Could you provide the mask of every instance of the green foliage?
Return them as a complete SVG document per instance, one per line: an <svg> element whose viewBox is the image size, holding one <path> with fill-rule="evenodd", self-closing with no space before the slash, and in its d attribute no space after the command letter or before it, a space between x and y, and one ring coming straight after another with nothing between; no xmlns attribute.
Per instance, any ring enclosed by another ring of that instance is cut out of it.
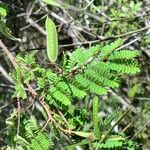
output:
<svg viewBox="0 0 150 150"><path fill-rule="evenodd" d="M141 83L137 83L139 84L136 84L132 87L129 89L128 94L129 99L130 98L134 98L136 94L140 91L141 85Z"/></svg>
<svg viewBox="0 0 150 150"><path fill-rule="evenodd" d="M128 1L124 0L113 0L107 1L103 0L91 1L66 0L57 2L57 0L23 1L18 1L12 0L12 2L6 2L4 1L0 3L0 32L2 39L6 46L16 58L17 65L13 71L9 62L4 61L8 59L1 52L1 62L0 67L11 73L12 83L5 82L5 75L3 75L3 70L0 69L0 105L0 149L15 150L21 150L66 149L71 150L76 149L115 150L138 150L140 149L149 150L149 122L150 118L149 103L149 73L150 69L148 60L149 58L148 48L149 50L150 37L148 33L149 10L148 1L132 0ZM141 50L142 57L138 58L141 53L137 50L121 49L121 47L129 47L132 42L131 48ZM46 42L40 32L42 28L46 30ZM46 43L47 55L50 62L46 62L47 58L44 50L42 50ZM12 33L23 39L21 43L14 43L20 40L13 36ZM131 105L131 114L124 110ZM46 20L45 25L43 19L47 15L49 15ZM71 47L79 47L73 51ZM30 20L36 22L31 25ZM59 51L58 50L58 41L60 42ZM120 37L125 39L114 40ZM29 52L35 50L35 54ZM138 64L137 59L140 61L141 65ZM56 28L58 28L58 37ZM137 143L131 140L139 141ZM124 79L122 83L121 77ZM84 49L83 45L87 46ZM59 52L59 59L57 58Z"/></svg>
<svg viewBox="0 0 150 150"><path fill-rule="evenodd" d="M117 118L118 120L119 116L120 118L122 114L120 109L116 109L114 112L108 115L107 116L107 117L102 120L103 119L99 120L99 127L101 130L101 132L105 132L109 130L111 126L111 122L114 121L116 121Z"/></svg>
<svg viewBox="0 0 150 150"><path fill-rule="evenodd" d="M102 150L115 150L113 149L118 150L123 149L130 150L134 150L138 148L138 147L137 143L134 142L130 140L128 140L119 135L116 135L111 137L103 143L101 144L99 144L99 148Z"/></svg>
<svg viewBox="0 0 150 150"><path fill-rule="evenodd" d="M18 133L15 137L14 135L14 140L17 145L15 149L19 149L19 148L31 150L48 150L52 148L53 144L50 138L46 132L43 132L39 130L39 125L38 127L37 121L34 116L32 116L27 120L28 119L24 119L21 126L25 127L24 128L23 130L21 129L23 132L22 134L20 131L20 136ZM14 119L12 120L11 118L14 116L12 116L9 120L10 120L11 119L11 121L12 122L8 124L12 125L8 127L10 127L10 130L13 130L13 128L12 124L15 124L16 119L15 121ZM9 149L8 147L7 150ZM8 123L8 121L6 122ZM13 146L12 147L13 149Z"/></svg>
<svg viewBox="0 0 150 150"><path fill-rule="evenodd" d="M66 66L64 67L66 67L66 71L70 72L71 71L77 68L83 67L83 65L87 63L89 60L90 62L91 57L95 57L93 56L100 52L101 48L101 45L95 45L97 46L92 46L92 47L86 50L86 49L79 48L74 51L70 54L68 62Z"/></svg>
<svg viewBox="0 0 150 150"><path fill-rule="evenodd" d="M25 90L22 83L29 83L33 80L37 79L37 89L39 94L43 96L48 104L52 107L58 108L62 111L66 110L65 116L68 120L69 128L73 129L77 129L78 125L82 125L85 123L80 118L82 112L76 116L76 111L72 103L77 99L82 99L90 94L103 95L107 94L108 88L117 88L119 85L121 75L128 74L134 74L139 72L139 67L137 62L135 58L139 56L139 52L135 51L125 50L114 51L122 44L122 40L120 39L108 45L103 47L99 45L94 46L88 49L81 49L79 48L70 54L66 64L63 68L62 74L56 72L52 69L48 68L48 69L43 68L37 64L34 58L34 54L24 56L24 58L20 56L17 57L17 61L20 65L13 74L13 78L16 82L16 90L14 96L20 98L25 99L26 97ZM98 114L99 102L97 95L93 100L93 114L94 132L85 132L80 130L78 131L72 131L72 133L88 140L91 136L90 141L98 141L103 143L100 144L100 148L107 149L116 148L117 149L124 147L124 140L108 140L112 133L113 128L124 118L128 111L122 114L121 111L117 110L109 116L104 119L98 118ZM36 123L35 119L31 118L27 123L25 127L26 133L26 137L20 135L19 137L29 148L36 149L48 148L49 144L48 139L45 132L44 133L40 132ZM54 117L58 122L64 126L66 120L60 118L60 116L55 114ZM112 121L116 122L112 127L111 125ZM88 142L83 143L86 145ZM71 115L73 117L71 120ZM33 138L31 141L31 136Z"/></svg>
<svg viewBox="0 0 150 150"><path fill-rule="evenodd" d="M8 38L12 40L19 41L20 43L20 39L17 38L12 35L10 29L7 27L5 22L1 20L0 21L0 33Z"/></svg>
<svg viewBox="0 0 150 150"><path fill-rule="evenodd" d="M0 4L0 17L4 17L7 16L8 11L8 7L4 5L1 3Z"/></svg>
<svg viewBox="0 0 150 150"><path fill-rule="evenodd" d="M11 30L7 27L6 23L6 19L5 18L8 14L9 8L3 4L1 2L0 5L0 34L2 34L2 35L7 37L9 39L20 42L20 39L19 39L12 35Z"/></svg>
<svg viewBox="0 0 150 150"><path fill-rule="evenodd" d="M115 138L113 139L109 139L104 143L100 144L99 148L103 150L106 150L117 149L115 150L123 148L123 140L122 139L120 140L115 140Z"/></svg>
<svg viewBox="0 0 150 150"><path fill-rule="evenodd" d="M109 45L104 46L101 51L99 58L101 60L105 60L103 59L107 58L107 56L108 56L116 49L120 46L122 45L123 41L120 39L117 40Z"/></svg>
<svg viewBox="0 0 150 150"><path fill-rule="evenodd" d="M49 150L51 148L49 147L50 145L49 139L45 136L46 135L41 132L38 132L35 138L36 139L32 139L31 142L30 146L32 148L30 149L37 150L44 150L42 149L46 150Z"/></svg>
<svg viewBox="0 0 150 150"><path fill-rule="evenodd" d="M134 74L139 72L138 62L134 59L140 54L136 51L129 51L129 49L126 53L123 49L123 51L112 52L122 43L120 39L113 43L101 49L98 45L86 50L77 49L77 50L73 52L71 56L69 57L68 62L65 67L70 69L64 70L63 74L59 76L51 70L47 71L36 64L34 58L32 62L31 56L26 56L25 59L17 57L20 63L27 63L28 67L24 69L20 70L20 66L16 71L16 74L14 78L18 83L16 89L18 96L22 94L22 98L25 98L25 91L22 86L21 82L27 83L32 80L36 77L37 78L38 88L46 90L44 95L46 95L47 100L52 102L61 103L67 106L71 105L72 99L76 97L81 98L85 97L89 92L94 93L100 95L105 95L107 92L107 87L115 88L119 86L120 75L125 74ZM47 90L44 88L50 84L50 88ZM97 55L98 57L100 59L97 59ZM20 87L22 87L20 92Z"/></svg>
<svg viewBox="0 0 150 150"><path fill-rule="evenodd" d="M139 56L139 52L137 51L136 51L123 50L119 51L116 51L110 55L109 60L113 60L122 59L131 59L136 57Z"/></svg>

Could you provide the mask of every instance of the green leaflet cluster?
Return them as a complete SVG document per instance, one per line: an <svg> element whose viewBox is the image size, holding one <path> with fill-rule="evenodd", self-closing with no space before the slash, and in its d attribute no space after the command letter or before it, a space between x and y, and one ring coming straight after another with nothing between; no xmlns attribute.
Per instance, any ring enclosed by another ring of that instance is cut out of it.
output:
<svg viewBox="0 0 150 150"><path fill-rule="evenodd" d="M99 54L99 59L102 60L106 59L115 49L116 51L116 47L117 48L123 44L123 41L120 39L119 39L114 42L110 44L103 47L102 48Z"/></svg>
<svg viewBox="0 0 150 150"><path fill-rule="evenodd" d="M130 140L124 138L118 135L113 135L115 136L111 136L113 137L108 139L103 143L99 144L99 146L100 150L125 150L123 149L130 150L134 150L138 148L138 144Z"/></svg>
<svg viewBox="0 0 150 150"><path fill-rule="evenodd" d="M86 50L87 49L78 49L73 52L70 56L68 62L68 63L65 68L65 75L69 74L69 73L77 70L77 73L73 74L72 79L63 77L66 79L57 84L57 89L52 87L52 92L56 92L57 90L57 96L53 96L58 100L60 96L61 101L67 105L71 103L71 98L69 101L69 98L75 97L82 98L89 92L94 93L100 95L107 94L107 89L108 87L113 88L117 88L119 85L120 75L127 74L134 74L140 72L139 67L137 62L135 59L138 55L139 57L139 52L137 51L124 50L114 51L117 48L122 44L122 40L119 39L113 43L104 47L102 47L99 45L94 46Z"/></svg>
<svg viewBox="0 0 150 150"><path fill-rule="evenodd" d="M31 147L28 149L35 150L44 150L42 149L47 150L48 150L50 145L49 139L48 139L44 133L40 132L38 132L34 139L32 139L29 147Z"/></svg>
<svg viewBox="0 0 150 150"><path fill-rule="evenodd" d="M85 64L97 54L98 54L98 53L101 49L101 45L95 45L97 46L93 46L87 50L83 48L79 48L74 51L70 54L70 56L68 60L68 63L65 67L65 71L69 72L74 70L75 69L80 67L84 67Z"/></svg>
<svg viewBox="0 0 150 150"><path fill-rule="evenodd" d="M113 149L117 150L121 150L119 149L123 148L123 142L125 141L119 140L108 140L104 143L100 144L99 148L102 150L115 150Z"/></svg>
<svg viewBox="0 0 150 150"><path fill-rule="evenodd" d="M51 104L51 103L56 104L62 104L68 106L71 104L72 99L76 97L80 99L85 97L89 93L93 93L99 95L103 95L107 94L108 88L115 88L119 87L120 77L125 74L135 74L140 71L138 63L136 59L139 55L139 52L135 50L115 50L123 43L121 39L119 39L109 45L103 47L100 45L93 46L89 49L85 49L79 48L71 53L70 53L66 63L62 69L64 73L60 74L54 73L54 71L49 69L45 69L36 64L34 58L31 64L31 57L25 57L26 60L19 60L27 63L30 62L29 65L32 65L28 72L29 79L25 74L25 78L26 76L25 82L29 81L34 79L34 74L36 78L37 76L38 89L42 91L43 95L46 96L47 101Z"/></svg>
<svg viewBox="0 0 150 150"><path fill-rule="evenodd" d="M22 124L25 129L25 131L21 131L24 133L17 134L14 138L14 140L18 145L18 147L17 148L21 150L25 149L30 150L50 150L52 148L53 144L51 140L51 139L46 132L42 132L39 128L37 124L37 122L34 116L31 116L30 119L26 120L23 121L23 124ZM7 148L8 150L10 149L8 148Z"/></svg>
<svg viewBox="0 0 150 150"><path fill-rule="evenodd" d="M63 64L63 67L58 64L52 64L53 67L46 69L37 64L33 53L29 54L24 57L17 56L18 65L12 75L15 82L15 92L13 96L23 99L27 98L26 90L23 84L26 83L35 84L35 89L39 95L44 97L45 102L52 106L54 108L65 109L69 114L74 115L75 109L73 105L72 106L72 101L76 99L81 99L89 95L90 93L98 95L103 95L107 94L108 88L115 88L119 87L119 83L122 75L127 74L134 74L139 72L139 66L136 60L140 53L134 50L117 50L118 46L119 48L123 41L119 39L111 44L103 47L99 45L94 46L88 49L78 49L73 52L68 55L70 56L66 59L66 63ZM115 120L116 122L121 120L126 112L123 115L119 113L120 111L113 113L105 119L99 119L97 115L98 113L98 97L95 97L93 101L93 122L94 126L93 130L94 140L98 140L101 142L100 145L96 144L102 149L120 149L125 146L123 140L114 140L114 138L108 141L108 138L111 134L112 129L111 122ZM30 150L34 150L47 149L52 147L52 143L46 132L41 132L36 124L36 120L32 118L26 122L25 128L23 127L25 135L17 135L15 138L16 143L20 142ZM59 66L62 71L60 72L55 69ZM84 136L87 138L85 144L87 144L88 140L87 136ZM78 132L74 132L75 134L80 136ZM80 125L80 118L77 118L79 122ZM7 120L8 124L11 121ZM89 136L89 133L85 134Z"/></svg>
<svg viewBox="0 0 150 150"><path fill-rule="evenodd" d="M108 131L111 127L111 123L112 121L116 121L117 119L121 117L122 113L120 109L116 109L115 111L109 114L108 114L106 118L102 119L99 120L99 128L100 128L102 133L104 133Z"/></svg>

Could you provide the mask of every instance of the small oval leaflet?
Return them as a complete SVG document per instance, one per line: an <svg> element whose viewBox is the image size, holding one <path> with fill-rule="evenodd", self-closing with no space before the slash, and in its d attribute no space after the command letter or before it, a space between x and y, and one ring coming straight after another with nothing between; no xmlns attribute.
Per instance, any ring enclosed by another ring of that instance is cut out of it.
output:
<svg viewBox="0 0 150 150"><path fill-rule="evenodd" d="M56 27L54 22L47 16L45 24L46 28L46 32L47 36L46 34L47 49L47 53L49 60L53 63L57 60L58 52L58 39Z"/></svg>

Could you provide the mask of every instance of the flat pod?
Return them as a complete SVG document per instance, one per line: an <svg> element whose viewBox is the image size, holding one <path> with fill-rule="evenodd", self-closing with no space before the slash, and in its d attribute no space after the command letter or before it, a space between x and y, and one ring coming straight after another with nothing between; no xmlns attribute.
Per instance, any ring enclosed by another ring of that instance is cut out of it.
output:
<svg viewBox="0 0 150 150"><path fill-rule="evenodd" d="M99 132L98 122L99 118L98 117L98 107L99 105L98 98L96 95L93 100L93 116L94 130L94 135L98 138L99 138L100 130Z"/></svg>
<svg viewBox="0 0 150 150"><path fill-rule="evenodd" d="M48 17L47 16L45 24L46 28L46 35L47 49L47 53L49 60L53 63L57 60L58 52L58 39L56 27L53 21Z"/></svg>

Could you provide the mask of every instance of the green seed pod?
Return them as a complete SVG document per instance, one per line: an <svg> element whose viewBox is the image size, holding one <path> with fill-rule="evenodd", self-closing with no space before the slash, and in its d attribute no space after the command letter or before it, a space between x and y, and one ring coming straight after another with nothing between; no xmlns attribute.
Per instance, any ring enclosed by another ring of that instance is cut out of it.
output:
<svg viewBox="0 0 150 150"><path fill-rule="evenodd" d="M47 36L46 34L47 39L46 37L47 45L47 53L49 60L53 63L57 60L58 52L58 39L56 27L53 21L48 17L47 16L45 24L46 28L46 32Z"/></svg>
<svg viewBox="0 0 150 150"><path fill-rule="evenodd" d="M100 133L98 125L98 104L99 106L98 98L96 95L93 100L93 117L94 129L94 133L97 138L99 138Z"/></svg>

